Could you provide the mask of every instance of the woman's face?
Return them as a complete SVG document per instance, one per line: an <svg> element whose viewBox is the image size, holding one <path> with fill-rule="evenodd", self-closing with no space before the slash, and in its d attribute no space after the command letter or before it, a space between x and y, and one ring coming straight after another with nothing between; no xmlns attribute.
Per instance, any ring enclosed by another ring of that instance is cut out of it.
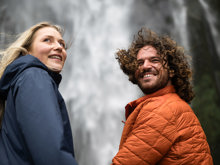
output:
<svg viewBox="0 0 220 165"><path fill-rule="evenodd" d="M63 67L67 56L65 46L65 42L62 37L61 35L55 28L51 27L45 27L40 29L34 34L34 36L33 41L30 48L29 53L37 58L51 70L58 73L61 72L61 71Z"/></svg>

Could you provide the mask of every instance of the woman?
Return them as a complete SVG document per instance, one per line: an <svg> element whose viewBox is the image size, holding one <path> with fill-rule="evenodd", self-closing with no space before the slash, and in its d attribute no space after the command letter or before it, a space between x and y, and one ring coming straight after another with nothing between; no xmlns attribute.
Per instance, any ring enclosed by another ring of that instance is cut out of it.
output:
<svg viewBox="0 0 220 165"><path fill-rule="evenodd" d="M61 80L60 73L64 65L67 56L65 42L62 37L62 31L60 27L46 22L43 22L35 25L21 34L19 38L6 49L5 51L1 52L2 57L0 67L0 100L1 102L0 117L1 128L0 133L0 164L5 165L77 165L74 154L71 129L65 104L61 95L58 90L58 86Z"/></svg>

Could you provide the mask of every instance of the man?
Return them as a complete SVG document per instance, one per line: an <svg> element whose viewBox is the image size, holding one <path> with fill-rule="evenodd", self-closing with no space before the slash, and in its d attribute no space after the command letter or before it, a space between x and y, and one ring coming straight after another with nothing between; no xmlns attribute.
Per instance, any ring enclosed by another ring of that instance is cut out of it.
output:
<svg viewBox="0 0 220 165"><path fill-rule="evenodd" d="M191 83L192 72L182 47L177 46L175 41L166 36L160 36L146 28L142 28L138 33L128 50L119 50L116 54L116 58L119 62L120 66L124 73L128 75L131 82L138 85L145 95L142 97L130 103L126 106L126 120L122 135L118 152L112 161L112 165L152 165L156 164L165 165L212 165L213 161L210 153L210 149L204 132L199 121L188 104L190 103L194 96Z"/></svg>

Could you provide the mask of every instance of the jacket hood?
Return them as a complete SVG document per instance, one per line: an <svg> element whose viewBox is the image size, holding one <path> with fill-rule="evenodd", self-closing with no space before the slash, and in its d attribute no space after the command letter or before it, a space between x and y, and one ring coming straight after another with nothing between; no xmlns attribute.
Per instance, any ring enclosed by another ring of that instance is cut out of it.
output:
<svg viewBox="0 0 220 165"><path fill-rule="evenodd" d="M6 67L6 68L0 80L0 98L5 100L7 98L8 92L10 88L16 81L19 75L26 69L32 67L37 67L46 70L51 76L57 84L57 85L60 83L61 79L61 75L57 73L50 71L40 60L35 57L31 55L24 55L26 56L21 56L19 57Z"/></svg>

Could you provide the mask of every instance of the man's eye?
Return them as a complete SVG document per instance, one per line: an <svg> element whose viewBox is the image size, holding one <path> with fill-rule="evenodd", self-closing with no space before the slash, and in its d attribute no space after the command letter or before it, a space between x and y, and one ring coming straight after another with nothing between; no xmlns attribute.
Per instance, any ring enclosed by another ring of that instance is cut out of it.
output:
<svg viewBox="0 0 220 165"><path fill-rule="evenodd" d="M160 60L152 60L152 62L158 62Z"/></svg>
<svg viewBox="0 0 220 165"><path fill-rule="evenodd" d="M143 62L138 62L138 66L142 66L143 64Z"/></svg>
<svg viewBox="0 0 220 165"><path fill-rule="evenodd" d="M157 63L155 62L160 62L160 59L152 59L152 62Z"/></svg>

